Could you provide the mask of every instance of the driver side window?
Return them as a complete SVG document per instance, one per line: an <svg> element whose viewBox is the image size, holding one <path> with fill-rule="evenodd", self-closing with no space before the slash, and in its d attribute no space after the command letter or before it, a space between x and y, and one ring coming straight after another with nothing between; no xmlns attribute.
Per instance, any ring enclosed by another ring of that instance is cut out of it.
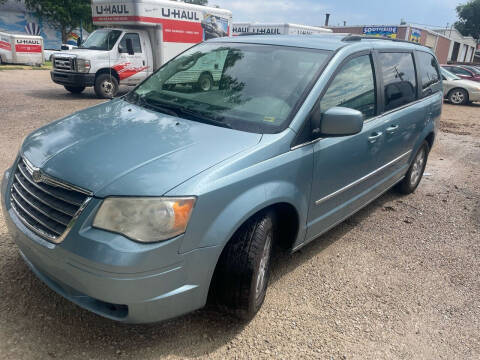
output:
<svg viewBox="0 0 480 360"><path fill-rule="evenodd" d="M142 51L139 34L137 33L126 33L119 44L119 52L124 53L128 52L127 51L126 39L131 38L132 42L134 53L142 53Z"/></svg>
<svg viewBox="0 0 480 360"><path fill-rule="evenodd" d="M352 59L343 65L341 69L335 76L328 89L320 102L320 109L322 113L333 107L339 106L354 109L360 111L364 116L364 120L368 119L376 115L376 100L375 81L372 61L370 55L363 55Z"/></svg>

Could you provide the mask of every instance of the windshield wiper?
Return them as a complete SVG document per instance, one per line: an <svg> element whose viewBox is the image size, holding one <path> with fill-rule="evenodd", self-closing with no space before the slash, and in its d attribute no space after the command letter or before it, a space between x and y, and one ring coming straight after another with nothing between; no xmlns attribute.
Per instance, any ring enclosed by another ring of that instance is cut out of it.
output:
<svg viewBox="0 0 480 360"><path fill-rule="evenodd" d="M179 107L181 108L176 109L179 114L185 115L192 118L197 121L214 125L227 128L232 129L231 125L223 121L217 120L207 116L203 115L202 114L184 107Z"/></svg>
<svg viewBox="0 0 480 360"><path fill-rule="evenodd" d="M160 112L176 117L178 117L178 112L173 109L169 106L165 106L163 102L159 102L151 99L151 98L147 99L145 95L146 94L138 96L136 103Z"/></svg>

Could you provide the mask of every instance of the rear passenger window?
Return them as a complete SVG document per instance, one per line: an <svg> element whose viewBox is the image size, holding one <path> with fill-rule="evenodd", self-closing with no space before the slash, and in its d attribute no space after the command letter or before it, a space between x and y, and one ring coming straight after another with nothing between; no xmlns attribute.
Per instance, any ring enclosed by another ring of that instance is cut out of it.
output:
<svg viewBox="0 0 480 360"><path fill-rule="evenodd" d="M331 107L340 106L357 110L363 113L365 120L376 115L376 99L374 75L371 59L369 55L363 55L355 58L346 63L337 74L320 102L320 109L322 114Z"/></svg>
<svg viewBox="0 0 480 360"><path fill-rule="evenodd" d="M409 103L416 99L416 90L417 88L415 70L413 56L411 53L379 53L379 60L381 67L381 74L383 79L384 91L385 111L389 111Z"/></svg>
<svg viewBox="0 0 480 360"><path fill-rule="evenodd" d="M438 69L438 65L436 60L431 54L419 51L417 53L419 61L419 68L421 76L422 88L424 95L428 95L427 89L429 91L430 86L439 82L440 80L440 74Z"/></svg>

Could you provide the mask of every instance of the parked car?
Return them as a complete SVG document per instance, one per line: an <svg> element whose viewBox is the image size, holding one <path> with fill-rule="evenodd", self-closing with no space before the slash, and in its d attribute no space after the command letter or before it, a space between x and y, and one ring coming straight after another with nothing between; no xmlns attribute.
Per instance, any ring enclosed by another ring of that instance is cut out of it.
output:
<svg viewBox="0 0 480 360"><path fill-rule="evenodd" d="M473 67L467 68L469 67L458 65L441 65L441 67L463 79L471 80L473 81L480 82L480 71L475 70Z"/></svg>
<svg viewBox="0 0 480 360"><path fill-rule="evenodd" d="M419 185L438 126L443 99L441 74L434 54L426 47L413 43L339 35L314 36L257 36L217 39L196 45L164 65L127 95L75 113L41 128L27 136L12 167L6 171L2 184L2 207L8 228L28 266L52 289L80 306L111 319L131 323L154 322L202 308L208 300L242 318L251 318L260 308L266 295L273 244L295 252L395 186L401 194L411 194ZM209 89L163 86L170 78L218 52L224 57L219 85Z"/></svg>
<svg viewBox="0 0 480 360"><path fill-rule="evenodd" d="M454 74L449 72L442 67L441 72L443 80L443 86L445 99L446 99L451 103L457 105L462 105L466 104L470 102L480 101L480 85L476 82L462 79Z"/></svg>

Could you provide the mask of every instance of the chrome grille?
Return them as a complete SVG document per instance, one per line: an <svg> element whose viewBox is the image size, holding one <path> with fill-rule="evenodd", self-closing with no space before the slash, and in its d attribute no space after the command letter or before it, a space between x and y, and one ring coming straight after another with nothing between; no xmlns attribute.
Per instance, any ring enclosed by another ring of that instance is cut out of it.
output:
<svg viewBox="0 0 480 360"><path fill-rule="evenodd" d="M74 60L76 59L70 57L66 58L65 58L54 56L54 60L53 64L55 69L67 71L74 71L75 69L75 64Z"/></svg>
<svg viewBox="0 0 480 360"><path fill-rule="evenodd" d="M80 213L88 202L91 194L87 191L61 182L43 174L24 159L21 159L15 171L10 196L10 202L13 209L22 222L30 229L42 237L54 243L60 243L64 238Z"/></svg>

